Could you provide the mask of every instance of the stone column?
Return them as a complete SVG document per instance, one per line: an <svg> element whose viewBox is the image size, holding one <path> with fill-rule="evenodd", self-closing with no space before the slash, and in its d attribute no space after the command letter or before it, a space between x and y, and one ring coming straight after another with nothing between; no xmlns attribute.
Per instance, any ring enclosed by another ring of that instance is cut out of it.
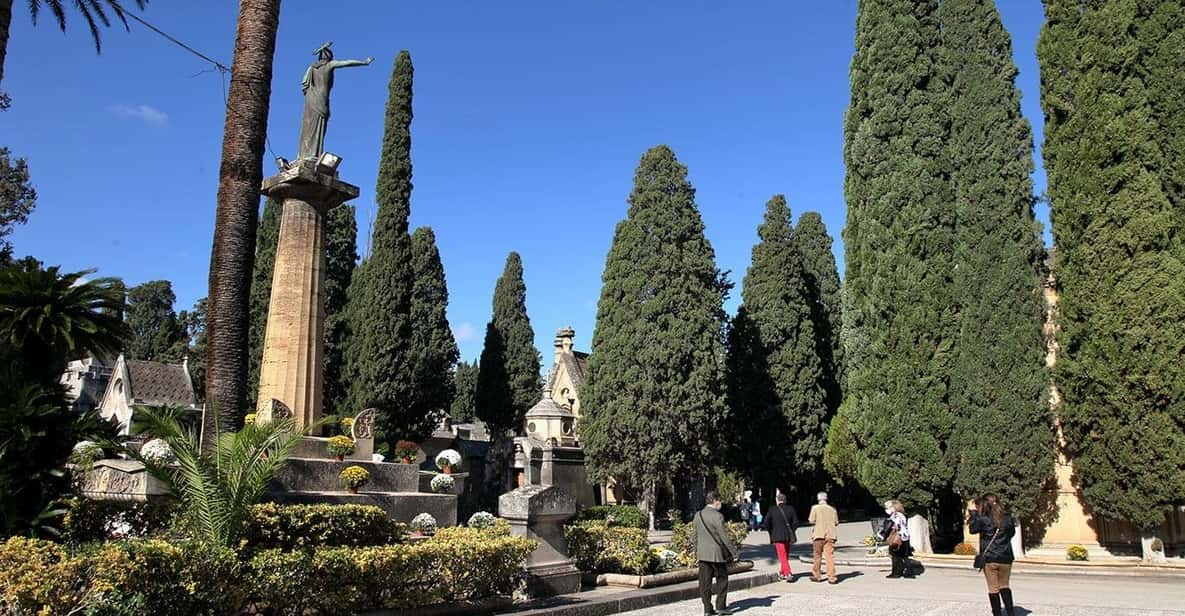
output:
<svg viewBox="0 0 1185 616"><path fill-rule="evenodd" d="M324 280L324 215L331 209L359 195L358 188L339 180L332 171L318 166L315 161L299 161L290 168L264 181L262 193L283 203L261 368L257 412L258 420L266 421L271 418L273 407L289 409L299 430L321 419L323 382Z"/></svg>

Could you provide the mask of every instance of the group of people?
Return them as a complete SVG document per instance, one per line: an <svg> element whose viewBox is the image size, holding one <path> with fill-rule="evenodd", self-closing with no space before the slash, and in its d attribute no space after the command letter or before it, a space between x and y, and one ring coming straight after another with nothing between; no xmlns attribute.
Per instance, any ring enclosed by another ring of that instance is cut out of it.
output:
<svg viewBox="0 0 1185 616"><path fill-rule="evenodd" d="M967 521L969 532L979 536L980 544L975 566L983 571L987 585L989 601L993 616L1015 616L1013 598L1009 583L1013 558L1012 539L1016 531L1016 523L994 495L987 495L969 504ZM716 493L708 491L706 507L696 515L697 558L699 562L699 587L705 615L732 614L727 607L728 565L739 557L738 548L729 541L720 499ZM763 517L755 501L749 502L749 507L741 506L742 516L751 530L760 529L768 532L770 541L775 547L780 566L779 578L788 582L794 581L789 561L791 547L796 543L799 520L795 508L787 503L785 495L778 492L774 505ZM828 503L828 494L820 491L807 519L812 526L813 562L811 581L822 582L822 560L827 563L827 583L838 584L834 553L839 521L837 510ZM910 566L910 534L903 506L897 499L884 502L886 517L877 536L887 545L892 565L888 578L914 578L914 572Z"/></svg>

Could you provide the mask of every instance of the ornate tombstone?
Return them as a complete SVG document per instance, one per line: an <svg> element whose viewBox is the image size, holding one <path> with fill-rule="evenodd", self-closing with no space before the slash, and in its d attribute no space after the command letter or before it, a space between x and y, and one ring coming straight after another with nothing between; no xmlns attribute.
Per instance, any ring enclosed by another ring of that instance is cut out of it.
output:
<svg viewBox="0 0 1185 616"><path fill-rule="evenodd" d="M581 582L581 574L568 556L562 524L576 513L576 498L554 486L528 485L499 496L498 514L510 522L512 534L536 540L539 546L529 556L526 565L528 594L538 597L579 592Z"/></svg>

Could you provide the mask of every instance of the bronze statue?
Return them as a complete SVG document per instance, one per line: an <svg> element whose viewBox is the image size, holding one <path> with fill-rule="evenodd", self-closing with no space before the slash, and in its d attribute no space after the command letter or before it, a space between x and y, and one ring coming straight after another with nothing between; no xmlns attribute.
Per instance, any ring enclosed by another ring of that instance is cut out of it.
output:
<svg viewBox="0 0 1185 616"><path fill-rule="evenodd" d="M317 159L324 151L324 140L330 112L329 107L329 100L334 78L333 73L338 68L370 65L373 61L373 57L368 57L364 60L349 60L335 61L331 48L332 42L328 42L314 52L319 57L306 71L302 81L302 91L305 97L302 118L298 159Z"/></svg>

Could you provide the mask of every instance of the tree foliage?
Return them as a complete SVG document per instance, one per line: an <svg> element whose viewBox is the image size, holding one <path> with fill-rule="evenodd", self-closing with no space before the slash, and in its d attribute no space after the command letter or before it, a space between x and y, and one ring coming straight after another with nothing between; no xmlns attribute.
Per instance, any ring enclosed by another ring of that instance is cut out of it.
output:
<svg viewBox="0 0 1185 616"><path fill-rule="evenodd" d="M188 311L183 311L179 314L178 319L185 334L185 341L187 345L188 369L199 404L204 400L204 388L206 368L206 333L205 335L207 307L208 302L206 298L201 298L195 302L194 306Z"/></svg>
<svg viewBox="0 0 1185 616"><path fill-rule="evenodd" d="M1184 112L1180 92L1180 75L1185 73L1185 8L1178 3L1122 1L1083 4L1072 0L1045 0L1046 23L1037 49L1042 70L1042 103L1046 118L1044 152L1057 250L1055 270L1060 290L1060 353L1056 376L1065 401L1058 411L1084 498L1099 514L1129 520L1146 530L1160 525L1169 506L1182 504L1185 491L1185 356L1185 194L1182 189Z"/></svg>
<svg viewBox="0 0 1185 616"><path fill-rule="evenodd" d="M325 277L323 291L323 300L325 313L324 334L323 413L331 415L349 414L363 410L343 408L349 391L349 384L345 377L345 357L349 336L349 325L347 316L348 292L357 261L357 228L355 207L344 205L329 211L325 219Z"/></svg>
<svg viewBox="0 0 1185 616"><path fill-rule="evenodd" d="M450 415L453 422L458 423L470 422L475 418L476 396L479 368L478 362L471 362L461 361L456 366L454 373L454 383L455 395L451 407Z"/></svg>
<svg viewBox="0 0 1185 616"><path fill-rule="evenodd" d="M493 316L487 326L483 349L480 360L476 396L476 416L488 425L492 434L501 434L508 431L522 432L524 415L541 397L540 355L534 344L534 334L526 308L526 289L521 258L517 252L511 252L507 258L503 273L496 282L493 298Z"/></svg>
<svg viewBox="0 0 1185 616"><path fill-rule="evenodd" d="M388 440L413 437L425 420L412 405L414 398L412 346L413 325L410 313L414 274L411 264L411 239L407 230L412 186L411 141L413 65L408 51L401 51L395 60L390 80L382 151L376 189L377 211L367 259L356 271L350 285L348 313L350 340L346 350L347 368L350 384L350 408L359 410L372 407L379 410L378 426Z"/></svg>
<svg viewBox="0 0 1185 616"><path fill-rule="evenodd" d="M627 217L617 225L614 239L606 260L589 365L589 375L584 387L579 431L587 453L590 473L598 479L615 478L624 484L643 488L649 493L672 477L706 471L725 456L721 437L726 421L723 333L726 318L722 306L729 287L716 266L686 169L666 145L653 147L643 155L635 174Z"/></svg>
<svg viewBox="0 0 1185 616"><path fill-rule="evenodd" d="M22 158L12 158L9 148L0 148L0 266L9 263L12 259L12 245L8 238L16 225L24 224L36 205L37 195L31 182L26 160Z"/></svg>
<svg viewBox="0 0 1185 616"><path fill-rule="evenodd" d="M816 352L823 368L822 386L827 394L829 416L837 411L842 398L843 367L844 361L840 337L842 322L841 287L834 254L832 250L832 240L818 212L805 212L799 218L798 224L794 232L795 244L802 261L804 277L816 343Z"/></svg>
<svg viewBox="0 0 1185 616"><path fill-rule="evenodd" d="M249 383L248 396L253 401L258 396L262 358L274 270L282 207L280 203L268 197L264 202L258 225L256 251L250 295L250 314L248 344L249 352ZM257 406L252 402L251 407Z"/></svg>
<svg viewBox="0 0 1185 616"><path fill-rule="evenodd" d="M417 228L412 237L412 266L415 276L412 293L411 312L413 326L412 349L412 379L414 384L411 416L424 418L419 436L427 436L439 420L449 414L455 393L453 369L460 355L447 318L448 293L445 275L433 231L427 227Z"/></svg>
<svg viewBox="0 0 1185 616"><path fill-rule="evenodd" d="M825 380L828 368L818 354L811 294L795 239L790 210L783 195L775 195L767 204L763 223L758 227L759 243L753 248L751 264L743 281L742 303L733 321L728 340L728 377L735 467L754 479L757 486L782 488L814 482L821 473L829 410Z"/></svg>
<svg viewBox="0 0 1185 616"><path fill-rule="evenodd" d="M173 362L179 361L188 349L188 339L183 325L174 309L176 299L171 282L164 280L154 280L133 287L127 292L126 321L131 331L131 337L124 351L129 358L140 360Z"/></svg>

